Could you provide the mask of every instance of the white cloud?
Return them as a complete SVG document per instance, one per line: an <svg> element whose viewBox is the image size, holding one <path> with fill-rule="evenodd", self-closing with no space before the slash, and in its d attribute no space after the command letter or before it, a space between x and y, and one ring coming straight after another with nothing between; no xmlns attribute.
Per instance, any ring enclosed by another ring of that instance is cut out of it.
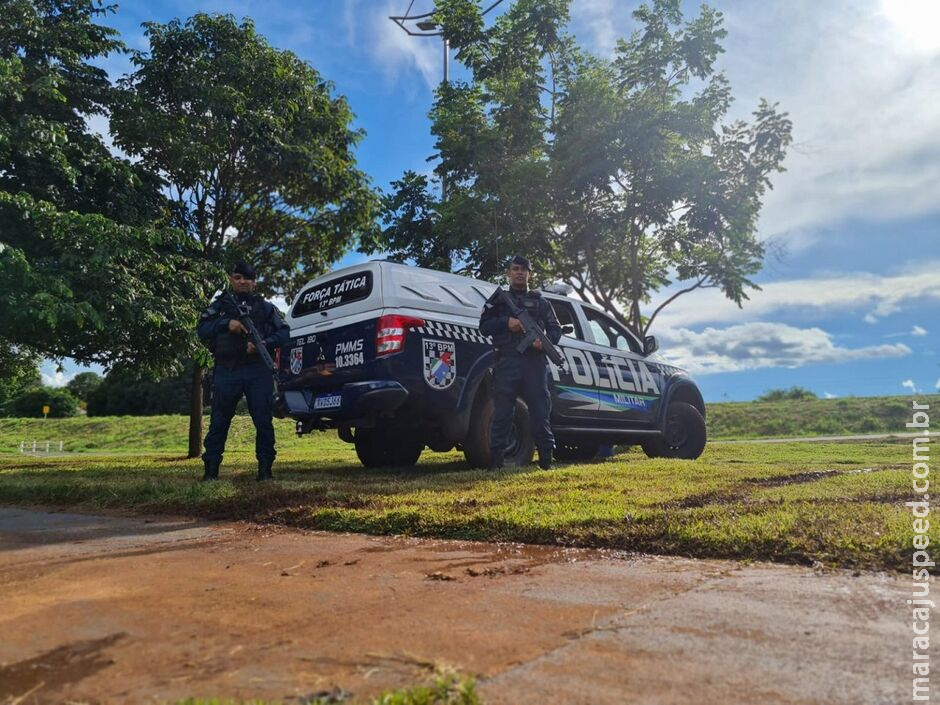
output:
<svg viewBox="0 0 940 705"><path fill-rule="evenodd" d="M668 359L696 375L776 367L794 368L813 363L841 363L865 359L896 358L910 354L911 349L902 343L854 348L839 347L833 342L830 334L819 328L799 328L780 323L752 322L721 329L707 328L700 333L685 329L672 329L660 334L664 350L668 352Z"/></svg>
<svg viewBox="0 0 940 705"><path fill-rule="evenodd" d="M376 61L380 65L387 79L396 80L414 69L418 70L429 88L435 89L443 79L443 56L442 41L440 37L430 37L410 36L392 21L388 17L400 15L405 8L398 0L386 0L381 3L367 3L368 11L354 13L347 9L345 14L348 30L352 34L358 34L357 30L352 28L353 23L364 26L364 36L359 37L361 46L369 47ZM411 15L429 11L434 7L429 4L426 8L412 8Z"/></svg>
<svg viewBox="0 0 940 705"><path fill-rule="evenodd" d="M940 378L938 378L937 383L936 381L935 388L938 390L940 390Z"/></svg>
<svg viewBox="0 0 940 705"><path fill-rule="evenodd" d="M901 386L904 388L909 389L912 393L917 393L918 391L915 384L912 379L909 379L902 381Z"/></svg>
<svg viewBox="0 0 940 705"><path fill-rule="evenodd" d="M882 275L865 272L855 272L762 284L762 290L749 293L750 298L740 309L717 289L705 290L681 297L664 309L652 324L657 334L665 328L678 328L707 323L726 323L763 319L782 310L799 311L817 315L867 310L864 320L871 323L897 312L906 304L940 299L940 278L936 274L940 266L940 260L927 260L896 274ZM664 289L646 310L651 311L673 292Z"/></svg>
<svg viewBox="0 0 940 705"><path fill-rule="evenodd" d="M829 392L824 392L824 398L827 399L832 399L837 398L837 395L833 394Z"/></svg>
<svg viewBox="0 0 940 705"><path fill-rule="evenodd" d="M64 387L74 378L75 374L67 374L59 370L55 370L51 375L44 372L41 375L43 385L51 387Z"/></svg>
<svg viewBox="0 0 940 705"><path fill-rule="evenodd" d="M914 325L911 332L911 335L916 336L923 336L927 335L927 330L922 327L918 325Z"/></svg>
<svg viewBox="0 0 940 705"><path fill-rule="evenodd" d="M774 2L718 2L728 33L718 67L728 74L736 99L731 117L748 118L761 96L778 103L792 118L794 140L785 163L786 173L773 175L774 190L767 194L759 228L764 237L781 237L792 250L802 249L824 235L821 228L852 219L879 222L895 218L912 218L939 211L940 205L940 133L934 128L940 121L940 96L934 88L940 65L940 42L920 42L910 35L917 13L900 14L898 3L909 4L909 0L896 0L894 9L880 0L778 0ZM610 35L628 36L635 25L628 6L603 0L583 0L572 4L572 19L580 39L599 54L609 56L615 47ZM921 31L936 38L936 27L925 14L919 18Z"/></svg>

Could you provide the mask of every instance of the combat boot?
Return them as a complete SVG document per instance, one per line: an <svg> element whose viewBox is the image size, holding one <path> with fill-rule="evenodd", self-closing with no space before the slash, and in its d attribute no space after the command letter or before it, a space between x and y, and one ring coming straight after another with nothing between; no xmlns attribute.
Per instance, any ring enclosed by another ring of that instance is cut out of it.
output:
<svg viewBox="0 0 940 705"><path fill-rule="evenodd" d="M273 460L265 460L260 462L259 460L258 469L257 481L273 481L274 479L272 471Z"/></svg>
<svg viewBox="0 0 940 705"><path fill-rule="evenodd" d="M215 481L219 480L219 463L205 462L204 467L204 474L201 480L202 482Z"/></svg>
<svg viewBox="0 0 940 705"><path fill-rule="evenodd" d="M545 449L539 449L539 460L538 464L541 469L546 470L550 469L552 467L553 457L553 448L547 448Z"/></svg>
<svg viewBox="0 0 940 705"><path fill-rule="evenodd" d="M492 471L502 469L504 465L504 451L498 450L491 450L491 454L490 463L487 469Z"/></svg>

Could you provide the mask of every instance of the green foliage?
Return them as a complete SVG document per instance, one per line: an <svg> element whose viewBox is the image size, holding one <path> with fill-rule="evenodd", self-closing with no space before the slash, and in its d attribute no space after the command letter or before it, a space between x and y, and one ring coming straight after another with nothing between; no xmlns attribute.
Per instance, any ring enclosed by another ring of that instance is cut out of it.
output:
<svg viewBox="0 0 940 705"><path fill-rule="evenodd" d="M459 679L455 674L443 674L436 676L434 684L427 686L417 686L384 694L372 700L369 705L476 705L481 702L476 692L473 679Z"/></svg>
<svg viewBox="0 0 940 705"><path fill-rule="evenodd" d="M588 56L567 33L568 0L518 0L488 28L484 27L481 3L475 0L441 0L434 15L473 79L440 87L431 115L439 160L435 172L447 185L447 200L436 204L425 183L406 175L385 203L386 229L372 247L421 262L423 253L453 251L454 260L465 263L465 273L492 279L502 273L506 257L516 250L531 255L541 279L561 278L572 282L581 296L591 297L640 334L645 332L660 309L644 316L641 309L660 288L681 281L682 293L716 286L739 305L755 285L749 278L760 269L765 249L756 236L757 216L772 173L779 170L792 135L789 119L766 101L760 101L751 121L724 122L733 97L728 80L714 69L725 33L721 14L704 6L697 17L684 21L678 0L656 0L633 13L640 27L629 39L620 41L612 61Z"/></svg>
<svg viewBox="0 0 940 705"><path fill-rule="evenodd" d="M102 377L94 372L82 372L77 374L66 385L66 389L82 402L87 402L91 393L101 385L102 381Z"/></svg>
<svg viewBox="0 0 940 705"><path fill-rule="evenodd" d="M368 701L369 705L478 705L482 703L475 690L475 681L471 678L460 678L453 674L442 674L435 677L433 685L420 685L388 692ZM190 698L178 701L174 705L277 705L276 703L258 700L240 701L213 699ZM309 705L327 705L341 701L331 696L325 696L303 701Z"/></svg>
<svg viewBox="0 0 940 705"><path fill-rule="evenodd" d="M0 347L27 347L47 357L106 362L118 361L161 368L172 365L195 319L193 284L204 276L198 267L186 266L194 248L183 234L161 227L165 201L159 191L160 180L140 165L112 156L99 136L88 132L85 117L106 114L117 96L104 71L89 63L123 47L112 29L94 23L97 16L109 11L92 0L10 0L0 12L0 188Z"/></svg>
<svg viewBox="0 0 940 705"><path fill-rule="evenodd" d="M0 165L0 190L12 194L24 192L36 200L52 203L62 210L86 214L97 213L123 224L144 224L160 214L162 206L158 180L140 166L112 156L101 139L87 130L86 117L106 114L115 96L105 71L88 62L124 48L113 29L95 23L96 18L113 10L93 0L6 0L0 13Z"/></svg>
<svg viewBox="0 0 940 705"><path fill-rule="evenodd" d="M810 390L797 386L793 386L788 389L772 389L765 392L757 397L756 401L760 402L765 401L800 400L816 399L817 395Z"/></svg>
<svg viewBox="0 0 940 705"><path fill-rule="evenodd" d="M377 204L364 176L355 166L353 149L363 134L349 127L353 116L344 98L332 96L332 85L293 53L272 48L247 19L238 25L232 17L199 13L184 22L145 23L150 52L134 51L135 72L120 82L124 90L110 122L119 146L166 179L172 195L171 222L201 244L205 258L217 265L242 257L259 265L259 290L265 293L295 289L306 279L323 271L344 253L353 241L371 229Z"/></svg>
<svg viewBox="0 0 940 705"><path fill-rule="evenodd" d="M0 338L25 345L53 358L70 357L80 361L129 364L159 368L171 365L188 348L197 319L203 283L202 268L190 262L195 252L191 242L181 231L122 225L102 215L60 211L50 203L34 200L26 194L12 195L0 191Z"/></svg>
<svg viewBox="0 0 940 705"><path fill-rule="evenodd" d="M78 415L79 406L77 398L64 388L42 387L37 387L23 393L4 405L3 410L4 415L14 417L43 417L43 406L47 405L50 407L49 418L55 418L71 417Z"/></svg>
<svg viewBox="0 0 940 705"><path fill-rule="evenodd" d="M394 192L383 197L382 205L387 225L380 236L383 247L395 253L397 259L413 261L417 266L449 271L452 267L452 246L444 237L434 237L435 222L439 216L436 202L429 192L427 178L412 171L406 171L401 180L391 182Z"/></svg>
<svg viewBox="0 0 940 705"><path fill-rule="evenodd" d="M41 385L41 375L36 354L28 350L0 345L0 407L16 396L29 389Z"/></svg>
<svg viewBox="0 0 940 705"><path fill-rule="evenodd" d="M113 370L107 374L103 381L93 389L87 399L87 412L90 417L105 416L147 416L169 414L189 414L190 378L189 364L184 364L184 372L161 378L144 375L126 367Z"/></svg>

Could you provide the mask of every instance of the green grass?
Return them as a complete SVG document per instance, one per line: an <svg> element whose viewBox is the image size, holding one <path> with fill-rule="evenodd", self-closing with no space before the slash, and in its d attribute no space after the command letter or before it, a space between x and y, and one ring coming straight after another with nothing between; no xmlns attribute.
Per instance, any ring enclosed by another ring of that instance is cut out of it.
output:
<svg viewBox="0 0 940 705"><path fill-rule="evenodd" d="M420 685L387 692L368 701L369 705L478 705L482 702L476 692L474 679L470 678L459 679L455 674L439 674L431 685ZM255 700L238 702L229 700L210 699L189 699L179 701L174 705L282 705L274 702ZM332 703L347 702L351 705L358 701L349 701L344 697L323 696L309 701L309 705L328 705Z"/></svg>
<svg viewBox="0 0 940 705"><path fill-rule="evenodd" d="M912 499L909 441L829 443L727 444L709 446L699 461L649 460L635 448L609 461L564 465L545 473L533 467L490 473L468 470L460 453L426 454L415 470L366 470L360 466L351 448L332 435L320 434L294 445L284 443L275 470L279 483L256 484L253 452L242 450L227 453L220 483L199 484L200 462L162 454L43 457L0 456L0 504L66 507L90 512L103 510L179 514L218 519L244 519L325 530L613 548L687 556L769 560L861 568L908 570L911 518L904 502ZM930 542L940 542L940 525L931 523Z"/></svg>
<svg viewBox="0 0 940 705"><path fill-rule="evenodd" d="M849 435L893 433L902 433L909 430L904 425L911 420L911 398L904 396L883 397L850 397L834 399L788 400L769 402L730 402L706 404L709 438L746 438L786 436ZM918 397L918 401L940 410L940 395L933 394Z"/></svg>
<svg viewBox="0 0 940 705"><path fill-rule="evenodd" d="M904 425L911 417L911 401L905 397L851 398L828 400L791 400L775 402L717 403L707 405L708 437L715 439L813 435L831 435L879 433L902 433L907 430ZM157 416L153 417L80 417L61 419L0 418L0 454L17 453L21 441L42 443L63 441L66 452L145 452L184 453L187 447L188 418L183 416ZM228 448L248 450L253 447L254 431L248 416L235 416ZM275 420L278 442L284 450L308 448L309 440L295 438L293 421ZM940 395L928 395L919 400L940 409Z"/></svg>

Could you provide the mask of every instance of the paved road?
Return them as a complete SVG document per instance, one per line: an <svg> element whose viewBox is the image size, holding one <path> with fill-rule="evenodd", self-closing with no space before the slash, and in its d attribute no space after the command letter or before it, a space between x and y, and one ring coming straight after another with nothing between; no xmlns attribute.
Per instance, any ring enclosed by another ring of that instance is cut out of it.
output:
<svg viewBox="0 0 940 705"><path fill-rule="evenodd" d="M185 697L265 698L294 703L313 693L344 690L356 702L389 688L416 684L441 665L477 676L485 703L513 705L634 703L887 705L910 700L910 585L905 576L877 573L822 572L800 567L656 557L581 550L304 532L243 524L205 524L187 520L100 517L4 509L0 517L0 703L159 703Z"/></svg>

